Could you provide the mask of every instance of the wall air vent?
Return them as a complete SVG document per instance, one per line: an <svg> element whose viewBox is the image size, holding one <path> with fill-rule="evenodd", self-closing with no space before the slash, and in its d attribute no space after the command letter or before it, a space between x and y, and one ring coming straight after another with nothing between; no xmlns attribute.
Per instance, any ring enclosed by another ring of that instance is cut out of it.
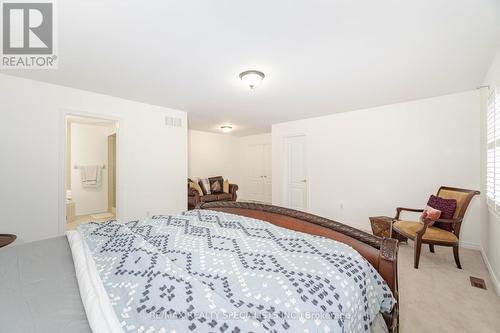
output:
<svg viewBox="0 0 500 333"><path fill-rule="evenodd" d="M181 118L166 116L165 119L165 125L168 127L182 127L182 120Z"/></svg>

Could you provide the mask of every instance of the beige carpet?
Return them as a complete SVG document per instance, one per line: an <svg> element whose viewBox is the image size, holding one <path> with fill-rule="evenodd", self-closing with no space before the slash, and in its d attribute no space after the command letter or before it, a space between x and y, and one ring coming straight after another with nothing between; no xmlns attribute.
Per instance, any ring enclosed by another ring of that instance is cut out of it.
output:
<svg viewBox="0 0 500 333"><path fill-rule="evenodd" d="M419 270L413 269L413 244L410 240L408 245L400 244L399 255L399 270L400 312L401 332L405 333L422 332L469 332L473 333L500 332L500 299L496 294L480 252L461 248L461 256L462 271L456 268L451 248L441 247L436 247L436 253L430 253L428 246L423 246ZM479 289L471 286L469 278L471 275L485 279L488 290Z"/></svg>

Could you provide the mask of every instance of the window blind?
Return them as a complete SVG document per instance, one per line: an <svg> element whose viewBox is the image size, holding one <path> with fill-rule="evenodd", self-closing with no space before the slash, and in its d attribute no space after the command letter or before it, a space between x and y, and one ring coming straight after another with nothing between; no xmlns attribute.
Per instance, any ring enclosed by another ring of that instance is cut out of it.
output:
<svg viewBox="0 0 500 333"><path fill-rule="evenodd" d="M497 212L500 213L500 83L491 91L487 101L487 142L486 185L486 189L488 205Z"/></svg>

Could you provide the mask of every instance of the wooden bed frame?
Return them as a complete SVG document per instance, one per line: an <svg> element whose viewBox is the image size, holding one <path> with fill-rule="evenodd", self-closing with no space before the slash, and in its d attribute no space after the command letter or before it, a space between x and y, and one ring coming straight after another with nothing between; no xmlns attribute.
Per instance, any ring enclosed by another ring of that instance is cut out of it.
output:
<svg viewBox="0 0 500 333"><path fill-rule="evenodd" d="M299 211L276 206L246 202L210 202L197 205L197 209L207 209L240 215L266 221L281 227L310 234L319 235L345 243L356 250L373 265L390 287L397 302L391 314L383 314L390 333L395 333L399 332L399 310L397 264L397 240L389 238L381 238L335 221Z"/></svg>

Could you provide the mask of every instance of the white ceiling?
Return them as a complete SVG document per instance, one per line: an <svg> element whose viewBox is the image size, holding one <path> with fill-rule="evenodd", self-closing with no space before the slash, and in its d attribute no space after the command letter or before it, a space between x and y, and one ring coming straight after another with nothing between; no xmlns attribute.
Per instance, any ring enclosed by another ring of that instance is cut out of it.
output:
<svg viewBox="0 0 500 333"><path fill-rule="evenodd" d="M195 1L65 0L57 2L59 21L59 69L51 71L25 71L8 73L62 85L188 111L191 129L216 131L222 123L235 124L235 136L269 131L271 124L281 122L469 90L479 85L500 43L500 0L311 0ZM254 92L243 86L237 75L246 69L259 69L267 75L264 83Z"/></svg>

